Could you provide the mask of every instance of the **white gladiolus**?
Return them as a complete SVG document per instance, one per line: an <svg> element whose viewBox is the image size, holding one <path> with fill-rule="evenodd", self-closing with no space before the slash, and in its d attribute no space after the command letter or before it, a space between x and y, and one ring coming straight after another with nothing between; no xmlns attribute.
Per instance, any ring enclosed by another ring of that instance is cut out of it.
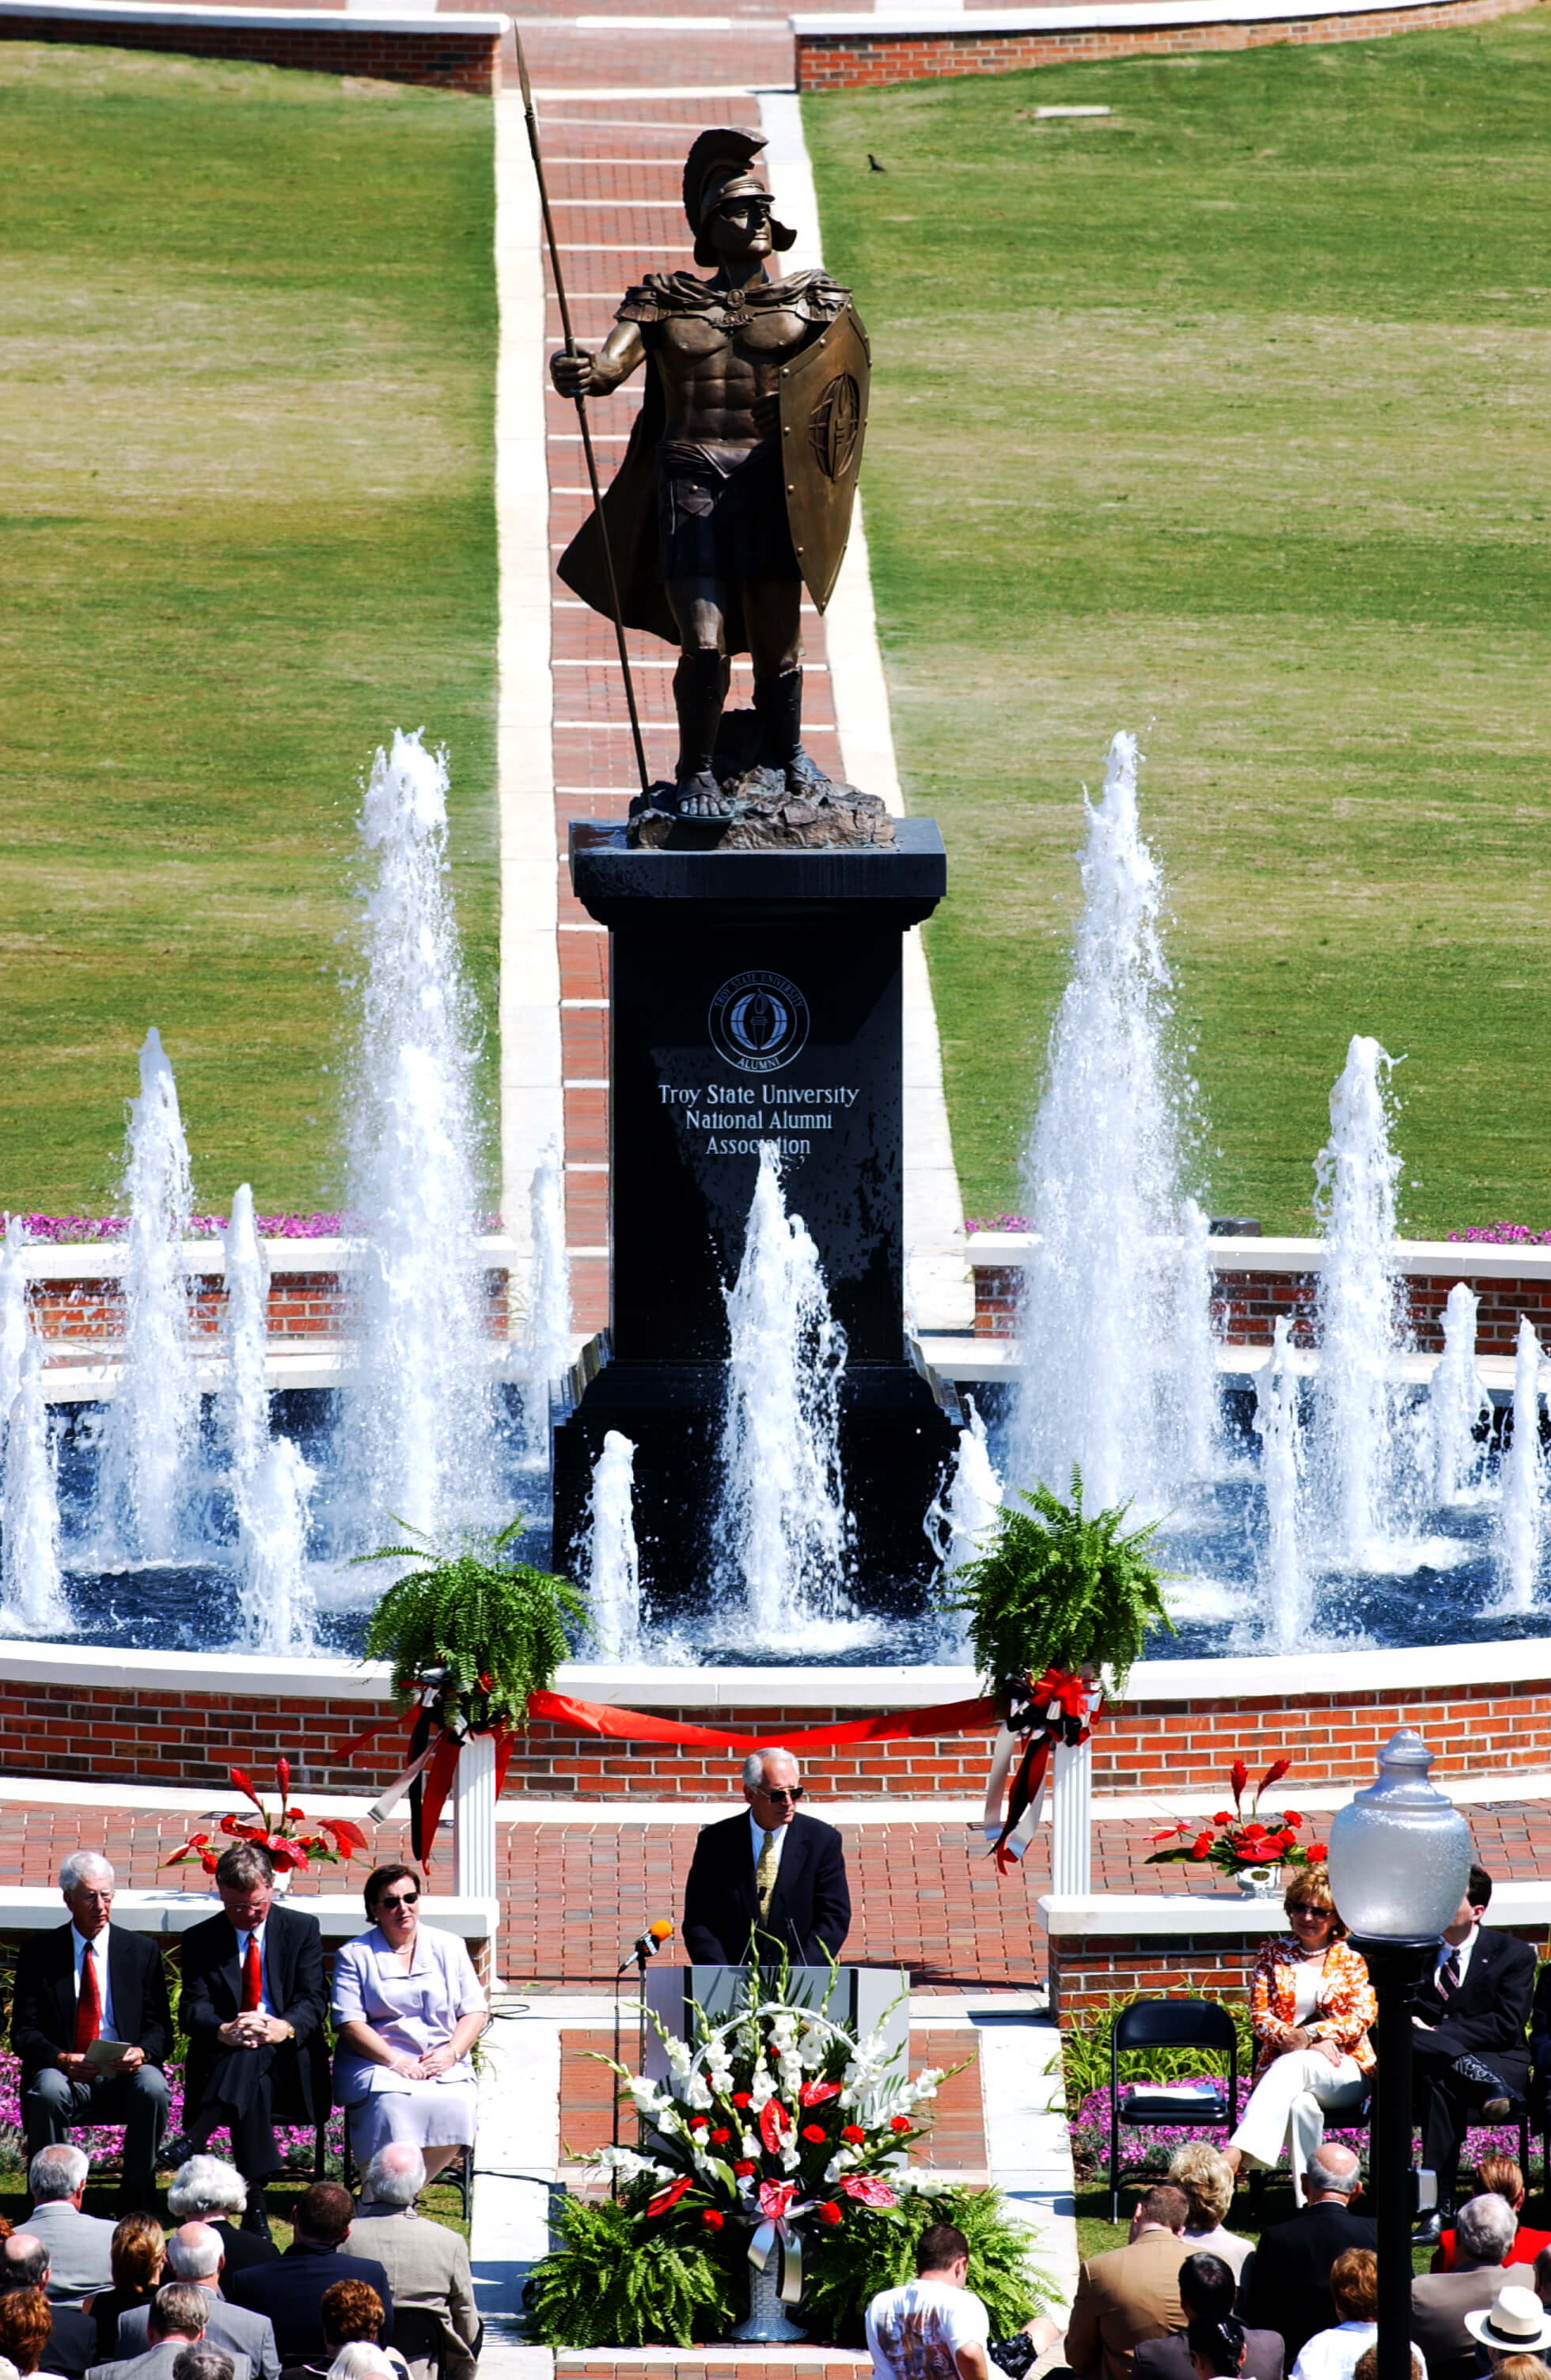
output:
<svg viewBox="0 0 1551 2380"><path fill-rule="evenodd" d="M752 2079L750 2097L752 2112L757 2114L776 2094L777 2086L776 2078L767 2070L757 2070Z"/></svg>

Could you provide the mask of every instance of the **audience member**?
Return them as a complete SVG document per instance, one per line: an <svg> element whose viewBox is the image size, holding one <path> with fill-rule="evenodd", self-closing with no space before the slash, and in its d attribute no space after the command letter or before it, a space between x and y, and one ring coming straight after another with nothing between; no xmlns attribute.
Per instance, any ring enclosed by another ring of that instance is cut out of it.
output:
<svg viewBox="0 0 1551 2380"><path fill-rule="evenodd" d="M1460 2207L1455 2228L1455 2266L1452 2271L1422 2275L1412 2281L1411 2333L1424 2358L1431 2380L1469 2380L1477 2368L1475 2347L1464 2317L1491 2306L1505 2280L1505 2265L1518 2228L1513 2210L1501 2196L1484 2192ZM1528 2284L1532 2274L1524 2267L1521 2277Z"/></svg>
<svg viewBox="0 0 1551 2380"><path fill-rule="evenodd" d="M1179 2269L1190 2251L1182 2235L1190 2204L1182 2191L1167 2182L1149 2190L1134 2207L1128 2244L1084 2262L1065 2336L1067 2362L1081 2380L1102 2374L1102 2380L1131 2380L1133 2350L1143 2340L1157 2340L1184 2326L1178 2284Z"/></svg>
<svg viewBox="0 0 1551 2380"><path fill-rule="evenodd" d="M114 2223L81 2211L90 2168L86 2154L68 2143L42 2148L30 2161L28 2180L33 2204L26 2229L42 2241L50 2260L49 2297L55 2301L79 2301L111 2283Z"/></svg>
<svg viewBox="0 0 1551 2380"><path fill-rule="evenodd" d="M1275 2166L1285 2143L1290 2148L1295 2201L1303 2204L1303 2178L1323 2138L1326 2112L1356 2109L1365 2095L1375 2058L1367 2029L1376 2021L1376 2003L1364 1961L1346 1940L1346 1927L1334 1908L1327 1869L1317 1863L1294 1873L1283 1902L1291 1933L1262 1944L1252 1977L1251 2019L1257 2047L1254 2087L1225 2155L1230 2165Z"/></svg>
<svg viewBox="0 0 1551 2380"><path fill-rule="evenodd" d="M1476 2175L1479 2193L1492 2193L1504 2199L1520 2217L1516 2238L1505 2263L1533 2265L1551 2243L1551 2233L1532 2229L1521 2220L1527 2194L1524 2177L1517 2160L1503 2155L1491 2155L1480 2160ZM1454 2270L1454 2229L1450 2228L1442 2231L1431 2268L1435 2273Z"/></svg>
<svg viewBox="0 0 1551 2380"><path fill-rule="evenodd" d="M329 2367L326 2380L402 2380L403 2362L393 2351L359 2342L343 2348Z"/></svg>
<svg viewBox="0 0 1551 2380"><path fill-rule="evenodd" d="M280 2363L273 2325L266 2314L229 2302L220 2294L224 2265L223 2241L213 2227L188 2222L174 2232L166 2244L166 2262L171 2278L202 2289L211 2301L206 2316L206 2339L214 2350L244 2354L261 2380L279 2380ZM120 2357L136 2353L147 2346L149 2305L140 2305L123 2312L118 2324L116 2346Z"/></svg>
<svg viewBox="0 0 1551 2380"><path fill-rule="evenodd" d="M365 2170L351 2234L352 2246L359 2253L378 2259L388 2276L396 2309L416 2308L433 2317L440 2330L435 2360L445 2380L470 2380L483 2329L476 2307L467 2247L462 2236L416 2213L416 2202L426 2182L425 2160L410 2143L395 2142L379 2150ZM430 2356L407 2352L411 2342L401 2338L414 2380L430 2380Z"/></svg>
<svg viewBox="0 0 1551 2380"><path fill-rule="evenodd" d="M1358 2156L1342 2143L1326 2142L1312 2157L1304 2179L1304 2205L1291 2219L1262 2232L1246 2293L1246 2320L1253 2325L1276 2331L1282 2338L1290 2365L1308 2338L1335 2321L1335 2311L1327 2284L1336 2257L1347 2248L1375 2249L1377 2229L1372 2219L1352 2214L1350 2204L1362 2188Z"/></svg>
<svg viewBox="0 0 1551 2380"><path fill-rule="evenodd" d="M1198 2380L1234 2380L1243 2370L1246 2358L1246 2337L1242 2326L1231 2313L1217 2316L1196 2315L1189 2321L1185 2334L1192 2370Z"/></svg>
<svg viewBox="0 0 1551 2380"><path fill-rule="evenodd" d="M96 2330L92 2315L78 2303L50 2304L51 2332L40 2357L40 2369L65 2375L65 2380L78 2380L97 2359ZM0 2290L42 2290L46 2299L50 2267L47 2249L38 2237L25 2232L10 2234L0 2250Z"/></svg>
<svg viewBox="0 0 1551 2380"><path fill-rule="evenodd" d="M295 2204L293 2243L276 2262L232 2276L225 2286L228 2301L269 2313L283 2367L317 2362L324 2344L320 2311L324 2292L337 2280L365 2280L383 2301L383 2339L391 2343L394 2295L381 2262L342 2252L351 2231L353 2209L349 2193L338 2183L318 2182L303 2192Z"/></svg>
<svg viewBox="0 0 1551 2380"><path fill-rule="evenodd" d="M212 2301L199 2286L172 2281L157 2290L148 2310L148 2346L142 2353L93 2367L87 2380L170 2380L179 2357L188 2346L203 2340ZM229 2353L233 2380L250 2380L250 2366L245 2353Z"/></svg>
<svg viewBox="0 0 1551 2380"><path fill-rule="evenodd" d="M10 2038L21 2065L20 2094L29 2155L64 2142L72 2125L121 2123L126 2127L120 2211L151 2204L154 2190L154 2168L167 2117L168 2089L163 2069L171 2042L172 2022L162 1955L155 1939L110 1925L115 1880L111 1864L98 1852L75 1852L61 1864L58 1885L71 1918L68 1925L30 1937L18 1955ZM64 2268L55 2248L55 2274Z"/></svg>
<svg viewBox="0 0 1551 2380"><path fill-rule="evenodd" d="M151 2215L141 2212L124 2217L115 2228L111 2245L112 2288L97 2292L91 2304L99 2349L93 2362L107 2360L117 2353L118 2317L132 2307L148 2304L161 2280L165 2259L165 2242L161 2223Z"/></svg>
<svg viewBox="0 0 1551 2380"><path fill-rule="evenodd" d="M1551 2318L1533 2291L1510 2281L1501 2288L1491 2305L1465 2317L1465 2326L1485 2353L1489 2366L1494 2374L1520 2357L1533 2359L1551 2346Z"/></svg>
<svg viewBox="0 0 1551 2380"><path fill-rule="evenodd" d="M168 2214L176 2223L203 2222L218 2232L224 2244L226 2272L230 2276L250 2265L273 2261L281 2252L269 2236L241 2228L248 2203L248 2188L236 2166L205 2153L188 2157L175 2174L166 2200Z"/></svg>
<svg viewBox="0 0 1551 2380"><path fill-rule="evenodd" d="M173 2366L173 2380L233 2380L234 2360L231 2355L204 2341L183 2348Z"/></svg>
<svg viewBox="0 0 1551 2380"><path fill-rule="evenodd" d="M20 2376L13 2361L7 2356L0 2355L0 2380L20 2380Z"/></svg>
<svg viewBox="0 0 1551 2380"><path fill-rule="evenodd" d="M1481 1925L1493 1892L1490 1876L1473 1864L1460 1908L1440 1938L1433 1972L1412 1998L1412 2046L1415 2105L1423 2136L1422 2165L1436 2174L1439 2204L1418 2225L1414 2236L1419 2242L1436 2241L1452 2213L1460 2146L1469 2122L1505 2120L1529 2091L1529 2049L1525 2037L1535 1975L1534 1949L1509 1934Z"/></svg>
<svg viewBox="0 0 1551 2380"><path fill-rule="evenodd" d="M1376 2346L1366 2350L1359 2359L1353 2372L1353 2380L1377 2380L1377 2354ZM1419 2350L1412 2345L1411 2350L1411 2365L1415 2380L1430 2380ZM1546 2380L1551 2380L1551 2374L1547 2374Z"/></svg>
<svg viewBox="0 0 1551 2380"><path fill-rule="evenodd" d="M983 2301L967 2288L968 2242L958 2228L941 2223L927 2228L918 2242L915 2280L875 2294L866 2311L866 2336L876 2380L988 2380L989 2320ZM341 2373L336 2366L329 2380L370 2380L370 2374Z"/></svg>
<svg viewBox="0 0 1551 2380"><path fill-rule="evenodd" d="M285 2367L281 2380L326 2380L326 2374L343 2349L357 2343L377 2349L383 2320L383 2305L376 2291L363 2281L349 2280L333 2283L321 2300L320 2313L323 2347L314 2362Z"/></svg>
<svg viewBox="0 0 1551 2380"><path fill-rule="evenodd" d="M273 1898L273 1864L260 1845L244 1842L223 1852L214 1874L224 1912L191 1929L183 1938L181 2020L188 2037L186 2097L188 2133L197 2153L205 2150L210 2133L224 2122L230 2128L234 2161L248 2186L243 2226L267 2238L264 2186L284 2169L273 2125L279 2117L309 2126L317 2115L314 2070L324 2072L320 2043L326 2009L320 1926L315 1917Z"/></svg>
<svg viewBox="0 0 1551 2380"><path fill-rule="evenodd" d="M1496 2380L1551 2380L1551 2369L1535 2355L1517 2351L1498 2358L1494 2358L1492 2366Z"/></svg>
<svg viewBox="0 0 1551 2380"><path fill-rule="evenodd" d="M1218 2321L1233 2312L1237 2287L1233 2270L1222 2256L1199 2250L1186 2256L1179 2268L1178 2289L1186 2322L1186 2332L1138 2344L1133 2354L1133 2380L1191 2380L1193 2367L1188 2335L1189 2324L1195 2319ZM1242 2333L1245 2351L1242 2370L1245 2380L1283 2380L1284 2356L1282 2339L1271 2331L1245 2329Z"/></svg>
<svg viewBox="0 0 1551 2380"><path fill-rule="evenodd" d="M1373 2249L1347 2248L1337 2256L1329 2273L1329 2291L1337 2319L1334 2325L1317 2332L1304 2341L1292 2366L1290 2380L1353 2380L1355 2364L1366 2348L1376 2342L1377 2257Z"/></svg>
<svg viewBox="0 0 1551 2380"><path fill-rule="evenodd" d="M50 2302L42 2288L13 2288L0 2294L0 2355L9 2359L24 2380L39 2369L52 2329Z"/></svg>
<svg viewBox="0 0 1551 2380"><path fill-rule="evenodd" d="M1234 2198L1234 2170L1221 2153L1205 2141L1187 2143L1172 2157L1166 2179L1184 2192L1190 2207L1183 2236L1192 2253L1206 2252L1219 2257L1230 2266L1237 2282L1242 2282L1246 2266L1254 2255L1254 2243L1251 2240L1223 2228Z"/></svg>

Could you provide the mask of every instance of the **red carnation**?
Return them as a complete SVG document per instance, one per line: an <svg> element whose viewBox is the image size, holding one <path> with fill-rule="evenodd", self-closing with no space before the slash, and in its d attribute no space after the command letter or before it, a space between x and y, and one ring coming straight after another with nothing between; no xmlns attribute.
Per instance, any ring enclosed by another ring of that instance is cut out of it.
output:
<svg viewBox="0 0 1551 2380"><path fill-rule="evenodd" d="M721 2212L714 2208L707 2208L702 2211L701 2220L704 2227L714 2231L723 2228L725 2217Z"/></svg>
<svg viewBox="0 0 1551 2380"><path fill-rule="evenodd" d="M689 2129L694 2131L701 2131L707 2128L709 2119L704 2114L698 2114L689 2118Z"/></svg>
<svg viewBox="0 0 1551 2380"><path fill-rule="evenodd" d="M734 2163L733 2169L735 2176L742 2178L752 2176L756 2170L754 2160L741 2159Z"/></svg>
<svg viewBox="0 0 1551 2380"><path fill-rule="evenodd" d="M1303 1815L1295 1811L1288 1810L1282 1814L1284 1826L1294 1829L1301 1827L1304 1822Z"/></svg>
<svg viewBox="0 0 1551 2380"><path fill-rule="evenodd" d="M1313 1842L1308 1847L1308 1858L1311 1863L1324 1862L1327 1854L1327 1845L1323 1842Z"/></svg>
<svg viewBox="0 0 1551 2380"><path fill-rule="evenodd" d="M1225 1827L1231 1824L1232 1815L1230 1811L1224 1810L1213 1814L1213 1824L1219 1827Z"/></svg>
<svg viewBox="0 0 1551 2380"><path fill-rule="evenodd" d="M709 2138L710 2143L716 2145L723 2145L731 2140L732 2134L728 2128L719 2127L709 2131Z"/></svg>
<svg viewBox="0 0 1551 2380"><path fill-rule="evenodd" d="M751 2103L751 2093L745 2091L733 2095L733 2104L734 2107L741 2109L747 2108Z"/></svg>
<svg viewBox="0 0 1551 2380"><path fill-rule="evenodd" d="M902 2115L897 2115L891 2119L890 2129L897 2135L912 2131L911 2119Z"/></svg>
<svg viewBox="0 0 1551 2380"><path fill-rule="evenodd" d="M646 2211L648 2218L655 2217L669 2210L694 2186L693 2177L687 2175L680 2178L650 2201Z"/></svg>
<svg viewBox="0 0 1551 2380"><path fill-rule="evenodd" d="M822 2223L831 2227L840 2225L842 2220L842 2212L837 2202L831 2201L821 2204L818 2209L818 2218Z"/></svg>
<svg viewBox="0 0 1551 2380"><path fill-rule="evenodd" d="M854 2123L842 2128L841 2138L846 2143L858 2143L866 2140L865 2129Z"/></svg>
<svg viewBox="0 0 1551 2380"><path fill-rule="evenodd" d="M1196 1838L1190 1855L1193 1859L1202 1860L1206 1857L1211 1848L1212 1839L1208 1833L1202 1833Z"/></svg>
<svg viewBox="0 0 1551 2380"><path fill-rule="evenodd" d="M822 2143L827 2138L824 2127L817 2122L802 2128L801 2137L806 2141L814 2143Z"/></svg>

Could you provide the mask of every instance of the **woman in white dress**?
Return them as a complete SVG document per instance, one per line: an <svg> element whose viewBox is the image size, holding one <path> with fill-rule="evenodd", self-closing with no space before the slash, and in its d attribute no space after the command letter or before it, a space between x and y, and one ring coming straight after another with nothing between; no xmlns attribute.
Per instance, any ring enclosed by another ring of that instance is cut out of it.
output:
<svg viewBox="0 0 1551 2380"><path fill-rule="evenodd" d="M475 2138L476 2085L468 2054L487 2021L487 2002L465 1946L455 1935L418 1925L419 1877L412 1867L394 1863L374 1870L363 1889L370 1930L341 1948L334 1966L332 2010L337 2036L334 2073L335 2100L346 2110L354 2155L362 2166L390 2140L411 2142L424 2156L429 2180Z"/></svg>

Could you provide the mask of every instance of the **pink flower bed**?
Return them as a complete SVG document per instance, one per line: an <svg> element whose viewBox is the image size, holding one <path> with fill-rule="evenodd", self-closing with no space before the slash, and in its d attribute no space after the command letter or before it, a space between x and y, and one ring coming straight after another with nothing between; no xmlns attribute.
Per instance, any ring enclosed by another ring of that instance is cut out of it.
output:
<svg viewBox="0 0 1551 2380"><path fill-rule="evenodd" d="M19 2093L20 2065L14 2052L0 2052L0 2129L19 2162L25 2155ZM121 2155L124 2133L120 2125L80 2128L70 2136L91 2158L94 2169L117 2163ZM311 2128L277 2126L276 2137L288 2164L310 2168L315 2139ZM178 2133L184 2126L183 2070L179 2062L169 2062L165 2070L170 2093L169 2136ZM326 2133L327 2147L335 2160L342 2158L344 2141L344 2112L335 2108L329 2117ZM211 2148L216 2155L229 2155L229 2135L224 2128L211 2135Z"/></svg>
<svg viewBox="0 0 1551 2380"><path fill-rule="evenodd" d="M1551 1245L1551 1232L1535 1232L1523 1225L1509 1221L1496 1221L1481 1226L1468 1227L1461 1231L1451 1232L1448 1236L1451 1241L1482 1243L1495 1245Z"/></svg>
<svg viewBox="0 0 1551 2380"><path fill-rule="evenodd" d="M1221 2130L1210 2126L1184 2124L1156 2127L1120 2127L1121 2154L1124 2168L1131 2178L1161 2177L1175 2153L1188 2142L1202 2141L1220 2146ZM1073 2160L1079 2187L1095 2184L1107 2174L1109 2152L1109 2096L1106 2088L1090 2093L1082 2102L1071 2128ZM1474 2168L1483 2156L1494 2154L1518 2158L1520 2143L1517 2125L1472 2128L1462 2149L1462 2165ZM1325 2137L1338 2141L1365 2159L1369 2142L1366 2124L1353 2129L1328 2127ZM1250 2096L1250 2084L1241 2078L1238 2088L1240 2116ZM1415 2163L1422 2161L1419 2134L1412 2148Z"/></svg>
<svg viewBox="0 0 1551 2380"><path fill-rule="evenodd" d="M128 1231L129 1218L123 1216L52 1215L39 1213L16 1216L25 1239L39 1244L106 1243L122 1239ZM255 1222L259 1237L265 1239L315 1239L346 1235L354 1227L349 1217L338 1212L317 1212L310 1214L256 1215ZM229 1218L219 1215L191 1216L188 1227L190 1238L218 1238L224 1232ZM482 1218L481 1229L495 1233L503 1228L499 1215Z"/></svg>

